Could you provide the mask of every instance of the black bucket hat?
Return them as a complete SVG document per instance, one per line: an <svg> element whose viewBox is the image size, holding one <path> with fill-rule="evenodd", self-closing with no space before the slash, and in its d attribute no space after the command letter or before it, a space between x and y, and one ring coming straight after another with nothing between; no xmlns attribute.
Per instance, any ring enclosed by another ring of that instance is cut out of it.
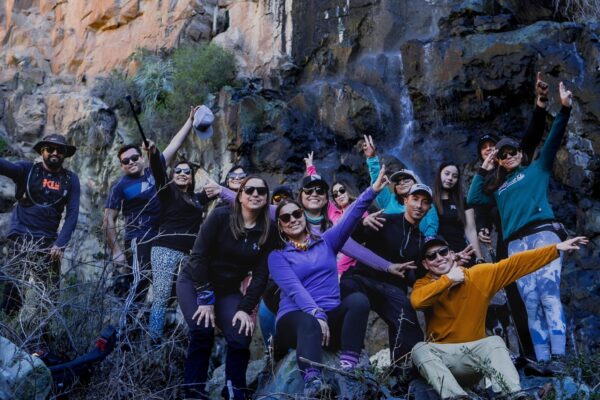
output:
<svg viewBox="0 0 600 400"><path fill-rule="evenodd" d="M51 134L44 137L32 147L40 155L43 147L51 145L60 147L64 148L65 152L65 157L71 157L76 151L76 147L68 144L65 137L59 134Z"/></svg>

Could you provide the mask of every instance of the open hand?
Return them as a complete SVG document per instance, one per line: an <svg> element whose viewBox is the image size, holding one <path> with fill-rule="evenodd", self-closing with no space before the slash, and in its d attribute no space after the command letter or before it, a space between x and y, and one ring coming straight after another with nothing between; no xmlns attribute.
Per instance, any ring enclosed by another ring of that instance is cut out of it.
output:
<svg viewBox="0 0 600 400"><path fill-rule="evenodd" d="M561 81L559 85L559 91L561 104L565 107L572 107L572 98L573 96L571 91L567 90L565 86L562 81Z"/></svg>
<svg viewBox="0 0 600 400"><path fill-rule="evenodd" d="M238 321L240 322L240 327L238 333L242 335L242 330L246 336L252 336L254 328L254 324L251 317L246 312L239 310L241 311L237 311L232 320L232 326L235 326Z"/></svg>
<svg viewBox="0 0 600 400"><path fill-rule="evenodd" d="M196 311L192 316L192 320L197 320L197 324L199 327L204 319L204 324L205 328L211 327L215 327L215 320L214 305L199 305Z"/></svg>
<svg viewBox="0 0 600 400"><path fill-rule="evenodd" d="M370 214L363 218L362 222L363 226L368 227L375 231L379 231L379 229L383 227L383 223L386 221L385 217L381 216L384 210L380 210L378 211Z"/></svg>
<svg viewBox="0 0 600 400"><path fill-rule="evenodd" d="M566 251L579 250L581 245L586 245L590 242L588 238L583 236L579 236L571 239L566 240L556 245L557 250L564 251Z"/></svg>

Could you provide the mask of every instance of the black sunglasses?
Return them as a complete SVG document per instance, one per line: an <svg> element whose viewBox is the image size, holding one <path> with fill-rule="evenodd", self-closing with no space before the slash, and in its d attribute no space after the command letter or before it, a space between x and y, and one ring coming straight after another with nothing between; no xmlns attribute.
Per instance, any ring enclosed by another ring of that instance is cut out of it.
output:
<svg viewBox="0 0 600 400"><path fill-rule="evenodd" d="M192 168L180 168L178 167L174 169L174 173L179 174L191 175L192 170L190 169Z"/></svg>
<svg viewBox="0 0 600 400"><path fill-rule="evenodd" d="M263 186L261 187L247 186L242 189L242 190L246 195L250 196L254 194L255 192L260 196L264 196L268 193L268 189Z"/></svg>
<svg viewBox="0 0 600 400"><path fill-rule="evenodd" d="M323 187L319 186L314 186L316 187L302 188L303 193L307 195L311 195L314 193L316 193L318 195L324 195L326 194L326 190Z"/></svg>
<svg viewBox="0 0 600 400"><path fill-rule="evenodd" d="M441 257L443 257L447 256L449 252L449 248L448 247L444 247L442 248L429 254L425 254L425 258L430 261L434 261L437 257L438 253Z"/></svg>
<svg viewBox="0 0 600 400"><path fill-rule="evenodd" d="M134 155L130 156L132 157L126 157L120 160L121 164L125 165L129 165L131 161L132 162L137 162L140 158L141 156L138 154Z"/></svg>
<svg viewBox="0 0 600 400"><path fill-rule="evenodd" d="M301 209L297 209L290 213L280 214L278 218L281 222L285 223L289 223L292 217L297 220L301 218L303 215L303 210Z"/></svg>
<svg viewBox="0 0 600 400"><path fill-rule="evenodd" d="M65 149L61 147L53 146L46 146L42 148L42 149L50 154L55 153L55 152L59 155L64 155L65 153Z"/></svg>
<svg viewBox="0 0 600 400"><path fill-rule="evenodd" d="M505 160L509 156L514 157L518 152L518 150L514 148L507 148L507 149L502 151L499 155L498 158L501 160Z"/></svg>
<svg viewBox="0 0 600 400"><path fill-rule="evenodd" d="M229 179L234 180L239 180L243 179L248 175L245 173L229 173L228 176Z"/></svg>
<svg viewBox="0 0 600 400"><path fill-rule="evenodd" d="M337 197L342 195L346 193L346 191L344 187L340 187L337 191L332 191L333 198L337 198Z"/></svg>

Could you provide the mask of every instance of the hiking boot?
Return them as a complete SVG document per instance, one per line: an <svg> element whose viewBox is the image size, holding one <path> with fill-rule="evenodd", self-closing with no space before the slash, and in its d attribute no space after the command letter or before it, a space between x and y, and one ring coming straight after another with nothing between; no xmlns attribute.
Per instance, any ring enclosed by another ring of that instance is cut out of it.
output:
<svg viewBox="0 0 600 400"><path fill-rule="evenodd" d="M565 374L567 367L565 362L564 362L562 357L558 356L552 356L552 359L544 364L543 367L544 372L551 376L560 376Z"/></svg>
<svg viewBox="0 0 600 400"><path fill-rule="evenodd" d="M329 388L323 381L320 377L314 377L305 383L303 394L304 397L309 398L319 398L325 394L329 389Z"/></svg>

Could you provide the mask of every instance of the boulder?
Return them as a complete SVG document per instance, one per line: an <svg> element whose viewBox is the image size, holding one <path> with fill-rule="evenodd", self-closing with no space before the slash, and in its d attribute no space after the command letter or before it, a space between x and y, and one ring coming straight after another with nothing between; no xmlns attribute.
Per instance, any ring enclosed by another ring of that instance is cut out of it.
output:
<svg viewBox="0 0 600 400"><path fill-rule="evenodd" d="M5 400L45 400L51 390L52 380L50 371L40 359L27 353L20 349L13 343L4 337L0 337L0 399Z"/></svg>

